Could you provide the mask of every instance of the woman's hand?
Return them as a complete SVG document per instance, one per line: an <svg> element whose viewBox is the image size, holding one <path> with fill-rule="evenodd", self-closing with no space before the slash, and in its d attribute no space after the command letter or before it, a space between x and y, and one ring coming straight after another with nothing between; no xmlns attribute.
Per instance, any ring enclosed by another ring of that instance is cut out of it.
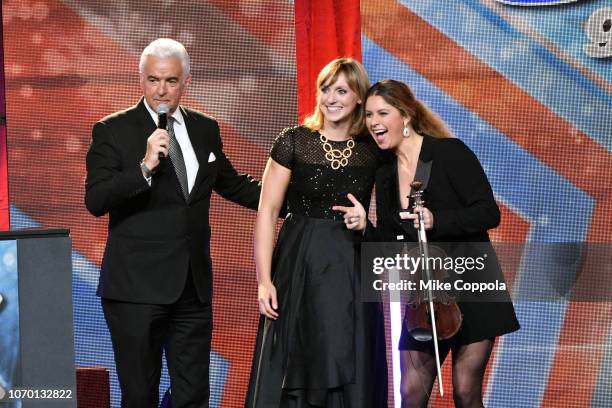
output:
<svg viewBox="0 0 612 408"><path fill-rule="evenodd" d="M291 176L291 170L274 161L271 157L266 166L263 177L263 182L258 212L255 225L254 244L255 259L258 285L258 302L260 313L268 318L275 320L280 315L274 310L278 308L276 289L272 283L272 257L274 245L274 239L279 212L283 205L287 187Z"/></svg>
<svg viewBox="0 0 612 408"><path fill-rule="evenodd" d="M400 218L404 220L408 219L412 219L414 222L414 228L417 229L419 228L418 216L418 212L422 210L425 230L429 230L433 229L434 223L434 217L432 212L428 208L424 207L417 206L413 211L413 213L404 212L400 212Z"/></svg>
<svg viewBox="0 0 612 408"><path fill-rule="evenodd" d="M344 212L344 222L348 230L362 231L366 228L367 222L367 216L364 208L361 204L350 192L347 196L349 200L353 203L354 207L342 206L333 206L332 209L336 211L340 211Z"/></svg>
<svg viewBox="0 0 612 408"><path fill-rule="evenodd" d="M268 283L258 285L258 297L259 307L260 313L268 318L275 320L277 319L279 315L276 311L278 307L276 289L274 285L270 282Z"/></svg>

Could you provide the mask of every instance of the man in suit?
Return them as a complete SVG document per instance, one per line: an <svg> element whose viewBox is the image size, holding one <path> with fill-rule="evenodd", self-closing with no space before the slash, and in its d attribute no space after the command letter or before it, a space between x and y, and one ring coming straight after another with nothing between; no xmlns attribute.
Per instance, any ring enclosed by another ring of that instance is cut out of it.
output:
<svg viewBox="0 0 612 408"><path fill-rule="evenodd" d="M209 206L212 189L229 200L256 210L261 186L247 176L238 174L224 154L217 122L208 116L180 105L180 100L191 80L188 54L180 43L169 39L157 39L145 48L140 58L140 82L144 96L137 105L104 118L93 127L91 146L87 155L86 206L95 217L109 213L109 232L102 264L98 290L113 345L118 376L122 392L122 407L139 408L157 408L163 349L166 353L171 383L173 408L209 407L209 360L212 326L211 296L212 282L210 246ZM162 103L169 107L168 129L157 129L157 110Z"/></svg>

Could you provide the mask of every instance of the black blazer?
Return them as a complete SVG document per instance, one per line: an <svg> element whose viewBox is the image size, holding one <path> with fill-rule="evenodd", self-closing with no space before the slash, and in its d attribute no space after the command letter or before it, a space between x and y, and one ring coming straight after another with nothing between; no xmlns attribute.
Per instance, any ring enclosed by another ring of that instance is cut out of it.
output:
<svg viewBox="0 0 612 408"><path fill-rule="evenodd" d="M261 186L247 175L239 175L223 153L218 124L215 120L197 111L180 107L199 166L195 184L187 201L183 197L174 169L168 159L162 161L153 177L151 186L144 180L139 164L145 155L147 138L155 130L156 125L141 99L137 105L109 116L94 125L91 145L87 155L87 172L85 202L87 208L95 217L109 213L108 237L102 264L97 295L109 299L141 303L166 304L176 301L182 293L190 266L199 299L209 301L212 295L209 212L210 198L213 189L222 196L244 206L257 209ZM216 159L210 162L211 152Z"/></svg>
<svg viewBox="0 0 612 408"><path fill-rule="evenodd" d="M426 191L426 206L434 215L434 228L428 232L428 240L450 242L459 241L470 242L489 241L487 230L496 227L500 221L500 213L494 198L490 184L476 156L461 140L454 138L440 139L429 136L424 136L419 159L425 162L433 160L430 177ZM395 154L389 154L384 163L376 172L376 199L377 229L368 228L366 236L369 240L396 242L398 236L403 235L402 241L417 241L417 231L410 222L403 222L399 215L401 209L397 171L397 160Z"/></svg>
<svg viewBox="0 0 612 408"><path fill-rule="evenodd" d="M461 275L462 280L476 282L503 282L504 278L496 255L489 241L487 230L496 227L500 221L500 213L487 178L476 156L461 140L453 138L439 139L424 135L419 160L426 162L433 160L430 177L426 191L426 207L434 214L434 228L426 233L430 242L445 242L444 249L450 256L483 256L483 248L488 255L485 269L480 272L473 271ZM457 335L461 345L519 330L520 326L516 318L509 294L505 291L473 292L456 293L463 316L463 327ZM368 225L365 239L386 242L417 242L417 231L411 222L403 222L399 216L400 206L396 156L390 153L385 164L376 171L376 196L377 228Z"/></svg>

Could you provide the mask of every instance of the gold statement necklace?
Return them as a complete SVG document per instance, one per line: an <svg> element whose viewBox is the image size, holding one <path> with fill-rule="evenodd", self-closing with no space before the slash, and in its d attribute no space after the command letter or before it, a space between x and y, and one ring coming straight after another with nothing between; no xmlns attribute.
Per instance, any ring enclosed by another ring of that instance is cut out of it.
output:
<svg viewBox="0 0 612 408"><path fill-rule="evenodd" d="M331 164L332 169L336 170L347 165L349 157L352 155L352 150L355 145L353 138L348 139L346 147L342 150L333 148L331 144L326 137L322 134L320 134L320 140L322 144L323 149L325 152L325 157Z"/></svg>

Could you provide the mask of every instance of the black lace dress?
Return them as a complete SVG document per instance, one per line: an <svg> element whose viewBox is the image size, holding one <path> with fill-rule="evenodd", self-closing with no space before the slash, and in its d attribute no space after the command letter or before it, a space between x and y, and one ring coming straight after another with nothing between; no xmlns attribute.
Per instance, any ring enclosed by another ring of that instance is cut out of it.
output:
<svg viewBox="0 0 612 408"><path fill-rule="evenodd" d="M278 163L292 170L287 196L289 214L283 223L273 255L272 276L277 290L280 317L275 322L261 316L246 405L250 408L307 407L379 408L387 406L387 376L383 317L381 304L360 302L359 250L362 237L360 233L347 230L343 222L343 213L331 210L333 205L352 205L345 195L350 192L368 209L378 159L375 148L368 138L357 138L347 166L334 170L325 158L319 134L303 127L284 130L272 146L271 157ZM347 143L330 141L334 148L343 150Z"/></svg>

